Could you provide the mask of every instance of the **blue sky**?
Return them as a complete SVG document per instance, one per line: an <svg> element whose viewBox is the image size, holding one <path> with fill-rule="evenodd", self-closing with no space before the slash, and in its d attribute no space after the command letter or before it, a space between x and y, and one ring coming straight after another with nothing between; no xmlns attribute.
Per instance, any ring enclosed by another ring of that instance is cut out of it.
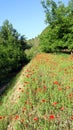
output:
<svg viewBox="0 0 73 130"><path fill-rule="evenodd" d="M41 33L46 26L47 26L44 21L45 19L44 9L43 8L40 2L42 1L40 0L0 0L0 26L1 26L3 22L7 19L8 19L11 24L12 22L13 27L22 35L26 35L24 36L28 39L33 38ZM66 3L69 1L67 0L63 0L64 3ZM57 1L59 0L54 0Z"/></svg>

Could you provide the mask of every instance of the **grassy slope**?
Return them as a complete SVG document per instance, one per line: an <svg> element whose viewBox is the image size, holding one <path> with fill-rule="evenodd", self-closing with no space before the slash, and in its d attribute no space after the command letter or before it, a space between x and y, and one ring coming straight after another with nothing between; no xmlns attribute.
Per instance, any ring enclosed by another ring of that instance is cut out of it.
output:
<svg viewBox="0 0 73 130"><path fill-rule="evenodd" d="M48 130L73 130L73 82L73 57L65 55L42 54L41 54L39 54L24 68L22 70L19 75L17 75L16 79L9 85L8 89L1 98L0 107L0 130Z"/></svg>

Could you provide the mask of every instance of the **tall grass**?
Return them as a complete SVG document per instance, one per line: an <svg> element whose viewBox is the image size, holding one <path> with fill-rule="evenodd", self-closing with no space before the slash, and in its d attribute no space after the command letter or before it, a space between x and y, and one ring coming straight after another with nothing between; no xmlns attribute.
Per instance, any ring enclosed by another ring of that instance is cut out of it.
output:
<svg viewBox="0 0 73 130"><path fill-rule="evenodd" d="M4 129L11 130L13 127L13 130L73 130L73 57L71 56L65 55L47 54L43 53L38 55L28 64L26 68L23 68L22 72L16 83L11 91L9 90L6 95L4 95L0 108L0 130L6 130Z"/></svg>

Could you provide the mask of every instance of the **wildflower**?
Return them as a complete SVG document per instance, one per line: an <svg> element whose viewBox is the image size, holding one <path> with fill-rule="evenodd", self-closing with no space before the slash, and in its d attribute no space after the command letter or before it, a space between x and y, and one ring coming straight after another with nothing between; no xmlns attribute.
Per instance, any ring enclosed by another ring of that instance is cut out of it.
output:
<svg viewBox="0 0 73 130"><path fill-rule="evenodd" d="M37 88L37 91L40 92L43 90L41 88Z"/></svg>
<svg viewBox="0 0 73 130"><path fill-rule="evenodd" d="M16 114L15 119L18 119L20 117L17 115Z"/></svg>
<svg viewBox="0 0 73 130"><path fill-rule="evenodd" d="M34 117L34 121L37 121L38 119L38 117Z"/></svg>
<svg viewBox="0 0 73 130"><path fill-rule="evenodd" d="M73 116L71 116L71 120L73 120Z"/></svg>
<svg viewBox="0 0 73 130"><path fill-rule="evenodd" d="M63 111L64 109L64 107L62 107L59 109Z"/></svg>
<svg viewBox="0 0 73 130"><path fill-rule="evenodd" d="M56 81L52 82L56 85L60 85L58 81Z"/></svg>
<svg viewBox="0 0 73 130"><path fill-rule="evenodd" d="M46 102L46 100L44 99L42 99L42 102Z"/></svg>
<svg viewBox="0 0 73 130"><path fill-rule="evenodd" d="M52 114L52 115L49 116L49 119L52 120L56 117Z"/></svg>
<svg viewBox="0 0 73 130"><path fill-rule="evenodd" d="M0 119L3 119L2 115L1 117L0 115Z"/></svg>
<svg viewBox="0 0 73 130"><path fill-rule="evenodd" d="M59 103L57 102L53 102L52 105L55 106Z"/></svg>
<svg viewBox="0 0 73 130"><path fill-rule="evenodd" d="M60 88L59 86L58 90L62 90L61 86Z"/></svg>
<svg viewBox="0 0 73 130"><path fill-rule="evenodd" d="M73 94L71 92L69 95L70 98L73 97Z"/></svg>
<svg viewBox="0 0 73 130"><path fill-rule="evenodd" d="M48 89L46 88L48 87L44 86L44 90Z"/></svg>

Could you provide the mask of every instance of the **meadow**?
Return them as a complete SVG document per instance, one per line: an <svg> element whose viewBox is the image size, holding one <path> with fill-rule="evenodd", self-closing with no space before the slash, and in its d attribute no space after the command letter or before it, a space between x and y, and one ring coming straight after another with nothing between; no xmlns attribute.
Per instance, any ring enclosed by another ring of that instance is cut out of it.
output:
<svg viewBox="0 0 73 130"><path fill-rule="evenodd" d="M65 54L51 54L41 53L36 56L36 57L32 59L28 65L22 68L22 70L13 80L8 86L8 88L0 97L0 130L73 130L73 56Z"/></svg>

